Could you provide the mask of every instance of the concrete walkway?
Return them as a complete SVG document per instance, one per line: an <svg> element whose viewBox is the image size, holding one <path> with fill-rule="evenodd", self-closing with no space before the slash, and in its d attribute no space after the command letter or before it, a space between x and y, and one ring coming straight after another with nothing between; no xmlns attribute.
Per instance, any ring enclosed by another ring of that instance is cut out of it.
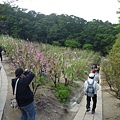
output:
<svg viewBox="0 0 120 120"><path fill-rule="evenodd" d="M74 119L75 120L102 120L102 96L101 87L99 84L99 89L97 93L97 104L95 112L95 114L91 114L91 112L92 111L86 112L86 104L87 100L86 102L86 96L84 95L81 102L79 103L81 104L77 104L70 110L73 112L77 113ZM91 107L92 105L92 99L91 101ZM101 76L100 77L101 79Z"/></svg>
<svg viewBox="0 0 120 120"><path fill-rule="evenodd" d="M2 119L2 115L3 115L4 108L6 101L8 89L8 82L6 73L3 66L2 65L0 61L0 66L2 66L1 70L0 71L0 120Z"/></svg>

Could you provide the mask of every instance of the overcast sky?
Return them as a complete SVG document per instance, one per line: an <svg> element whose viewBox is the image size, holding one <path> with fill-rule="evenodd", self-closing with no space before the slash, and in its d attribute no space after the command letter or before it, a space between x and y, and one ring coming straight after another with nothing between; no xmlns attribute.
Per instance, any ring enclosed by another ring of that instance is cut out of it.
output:
<svg viewBox="0 0 120 120"><path fill-rule="evenodd" d="M88 21L91 21L93 19L98 19L104 21L102 22L108 21L112 23L118 23L118 16L120 16L120 15L117 15L116 12L120 7L120 3L118 3L118 0L17 0L19 1L14 3L17 4L18 4L20 8L27 8L29 10L34 10L34 11L42 13L48 15L52 13L56 13L57 15L64 14L70 15L74 15L78 17L82 18ZM2 1L4 0L0 0L0 2Z"/></svg>

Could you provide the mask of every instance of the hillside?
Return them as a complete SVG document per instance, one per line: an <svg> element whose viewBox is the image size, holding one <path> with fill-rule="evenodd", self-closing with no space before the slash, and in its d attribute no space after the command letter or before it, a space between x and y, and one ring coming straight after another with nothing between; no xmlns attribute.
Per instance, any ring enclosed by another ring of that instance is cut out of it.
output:
<svg viewBox="0 0 120 120"><path fill-rule="evenodd" d="M69 110L71 109L66 107L64 108L62 104L58 102L58 101L51 92L51 90L50 88L42 87L40 90L41 95L35 97L37 114L37 120L69 120L73 120L73 119L76 114L77 113L71 113ZM114 92L111 91L106 83L104 74L102 74L102 95L103 99L102 103L103 107L103 120L119 120L120 118L120 100L119 100L114 96ZM8 94L5 108L4 110L4 114L2 120L15 120L20 118L20 111L18 110L14 110L9 106L10 100L12 98L11 85L10 79L11 80L14 76L14 74L10 67L8 61L7 63L6 58L4 55L4 61L2 63L6 72L9 84L8 89ZM76 91L78 90L74 89L74 95L78 92ZM107 99L107 103L106 101Z"/></svg>
<svg viewBox="0 0 120 120"><path fill-rule="evenodd" d="M2 13L0 17L1 25L0 35L3 35L2 34L11 36L15 38L18 38L22 40L31 41L36 41L39 43L44 43L56 46L61 46L66 47L77 48L87 50L93 50L93 51L102 53L102 55L104 55L108 54L108 51L113 47L111 46L115 43L116 35L120 32L120 28L116 26L118 25L117 24L113 24L107 21L105 22L101 21L103 20L99 20L93 19L94 20L88 22L82 18L80 18L76 16L70 15L71 16L67 15L61 14L63 15L58 15L54 14L46 15L32 11L28 11L27 13L26 9L19 8L14 6L14 7L9 4L0 4L1 12Z"/></svg>

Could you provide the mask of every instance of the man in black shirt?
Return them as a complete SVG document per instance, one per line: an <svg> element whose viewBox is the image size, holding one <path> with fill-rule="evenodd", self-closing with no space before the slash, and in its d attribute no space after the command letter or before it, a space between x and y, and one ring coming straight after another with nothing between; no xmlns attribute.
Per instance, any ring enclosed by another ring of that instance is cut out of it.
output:
<svg viewBox="0 0 120 120"><path fill-rule="evenodd" d="M33 79L35 75L34 74L33 72L26 70L24 74L24 72L22 68L17 68L15 72L16 78L12 79L12 84L13 92L14 94L15 84L17 80L18 79L19 79L16 90L16 99L18 103L18 105L20 109L22 114L21 119L22 120L35 120L35 115L36 113L34 103L34 97L33 93L30 88L29 85Z"/></svg>

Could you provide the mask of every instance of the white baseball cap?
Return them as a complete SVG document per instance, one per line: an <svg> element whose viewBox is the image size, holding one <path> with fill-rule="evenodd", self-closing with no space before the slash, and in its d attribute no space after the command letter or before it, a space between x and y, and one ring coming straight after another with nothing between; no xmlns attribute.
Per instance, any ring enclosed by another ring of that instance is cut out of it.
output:
<svg viewBox="0 0 120 120"><path fill-rule="evenodd" d="M91 73L90 72L89 77L94 78L95 74L93 73Z"/></svg>

